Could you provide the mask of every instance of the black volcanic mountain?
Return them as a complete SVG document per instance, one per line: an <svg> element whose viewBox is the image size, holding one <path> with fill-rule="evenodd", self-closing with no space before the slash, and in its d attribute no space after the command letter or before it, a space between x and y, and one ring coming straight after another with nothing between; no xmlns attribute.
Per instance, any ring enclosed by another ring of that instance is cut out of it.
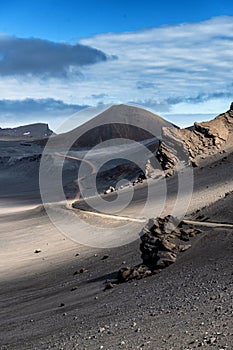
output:
<svg viewBox="0 0 233 350"><path fill-rule="evenodd" d="M114 105L90 120L82 125L66 133L58 135L51 140L50 142L57 144L64 145L70 142L71 138L74 140L73 145L75 147L92 147L104 141L118 138L134 140L135 141L141 141L156 137L158 140L161 136L163 127L172 127L174 125L155 114L142 108L121 104L119 105Z"/></svg>
<svg viewBox="0 0 233 350"><path fill-rule="evenodd" d="M53 133L49 128L48 124L42 123L34 123L36 124L32 124L21 126L14 128L0 128L0 139L3 140L30 140L37 139L46 138L52 135Z"/></svg>

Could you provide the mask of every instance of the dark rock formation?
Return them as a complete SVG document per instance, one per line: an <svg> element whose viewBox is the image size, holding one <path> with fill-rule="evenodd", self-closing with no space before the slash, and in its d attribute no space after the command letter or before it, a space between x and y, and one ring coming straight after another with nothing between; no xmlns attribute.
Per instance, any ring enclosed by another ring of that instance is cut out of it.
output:
<svg viewBox="0 0 233 350"><path fill-rule="evenodd" d="M177 255L181 250L183 251L185 250L180 248L182 241L187 241L197 233L200 232L199 231L190 226L186 225L182 222L181 223L175 218L171 216L168 216L164 218L158 218L149 220L148 224L143 230L141 238L141 242L140 249L142 253L141 257L144 265L148 266L152 271L159 268L163 268L175 262Z"/></svg>
<svg viewBox="0 0 233 350"><path fill-rule="evenodd" d="M118 274L118 279L119 283L128 281L132 279L138 279L146 277L159 272L163 269L176 262L178 253L186 251L192 245L183 243L188 241L197 234L202 232L192 226L193 225L188 225L183 222L179 223L179 220L169 215L168 217L162 218L150 219L147 224L143 229L141 239L140 249L142 253L141 255L143 263L135 267L125 267L120 270Z"/></svg>

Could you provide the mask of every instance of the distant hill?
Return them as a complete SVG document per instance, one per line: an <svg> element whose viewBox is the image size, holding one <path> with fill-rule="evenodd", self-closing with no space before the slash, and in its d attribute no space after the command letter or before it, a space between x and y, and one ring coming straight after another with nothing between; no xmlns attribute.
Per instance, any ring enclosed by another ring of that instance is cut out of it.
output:
<svg viewBox="0 0 233 350"><path fill-rule="evenodd" d="M0 139L3 140L33 140L37 139L46 138L52 135L53 133L51 129L50 131L48 124L42 123L34 123L36 124L31 124L18 127L14 128L0 128Z"/></svg>
<svg viewBox="0 0 233 350"><path fill-rule="evenodd" d="M65 145L70 143L70 139L76 140L73 144L74 147L81 147L90 148L104 141L118 138L134 140L135 141L141 141L156 137L158 139L162 136L162 127L173 127L174 125L155 114L142 108L122 104L118 105L114 105L90 120L82 125L66 133L58 135L49 141L55 144Z"/></svg>

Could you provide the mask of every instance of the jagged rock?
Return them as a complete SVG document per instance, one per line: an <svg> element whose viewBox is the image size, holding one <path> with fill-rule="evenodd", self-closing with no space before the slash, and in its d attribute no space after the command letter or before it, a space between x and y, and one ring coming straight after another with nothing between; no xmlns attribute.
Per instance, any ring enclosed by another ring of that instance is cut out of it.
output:
<svg viewBox="0 0 233 350"><path fill-rule="evenodd" d="M164 170L165 176L170 176L174 174L178 170L186 165L190 163L189 156L186 146L181 136L178 128L172 127L164 127L162 130L162 140L158 149L156 156L161 165L163 170Z"/></svg>
<svg viewBox="0 0 233 350"><path fill-rule="evenodd" d="M157 255L158 259L158 261L156 263L156 267L159 268L163 268L168 266L176 261L176 257L177 255L178 254L167 251L159 251Z"/></svg>
<svg viewBox="0 0 233 350"><path fill-rule="evenodd" d="M179 252L183 252L189 249L190 247L191 249L191 244L187 244L189 245L180 245L178 246Z"/></svg>
<svg viewBox="0 0 233 350"><path fill-rule="evenodd" d="M185 231L189 236L190 237L194 237L196 235L197 231L196 229L192 228L186 228Z"/></svg>
<svg viewBox="0 0 233 350"><path fill-rule="evenodd" d="M73 287L69 290L74 291L78 289L79 288L75 286Z"/></svg>
<svg viewBox="0 0 233 350"><path fill-rule="evenodd" d="M168 241L167 239L162 239L161 242L161 246L163 250L166 250L171 252L175 250L176 248L176 244L173 243Z"/></svg>
<svg viewBox="0 0 233 350"><path fill-rule="evenodd" d="M120 283L130 281L128 280L139 279L144 278L151 275L152 273L152 271L145 265L138 265L137 267L131 268L132 267L122 268L118 273L118 282Z"/></svg>
<svg viewBox="0 0 233 350"><path fill-rule="evenodd" d="M179 220L169 215L164 218L150 219L147 225L143 228L142 232L140 249L142 253L141 257L144 265L149 266L153 270L157 268L162 268L167 266L170 264L175 262L176 258L178 252L186 250L188 246L182 246L186 248L181 248L181 241L186 241L190 240L190 237L194 237L197 233L200 233L200 231L196 229L191 225L185 224L183 221L179 222Z"/></svg>
<svg viewBox="0 0 233 350"><path fill-rule="evenodd" d="M165 175L162 169L158 169L154 168L155 167L151 164L151 160L149 158L146 163L145 170L145 177L146 179L151 178L156 179L163 178Z"/></svg>
<svg viewBox="0 0 233 350"><path fill-rule="evenodd" d="M183 241L189 241L190 237L189 238L189 233L184 230L181 230L180 239Z"/></svg>
<svg viewBox="0 0 233 350"><path fill-rule="evenodd" d="M180 223L178 219L169 215L163 218L150 219L145 227L142 229L140 249L142 253L141 255L143 262L142 264L134 267L125 267L120 270L118 274L118 282L120 283L128 281L132 279L138 279L146 277L159 272L163 269L172 264L175 263L178 254L185 251L191 247L191 244L186 245L182 244L182 241L188 241L192 237L201 232L201 231L194 228L193 226L182 221Z"/></svg>
<svg viewBox="0 0 233 350"><path fill-rule="evenodd" d="M88 270L87 269L83 267L83 268L80 269L79 272L81 274L88 272Z"/></svg>
<svg viewBox="0 0 233 350"><path fill-rule="evenodd" d="M113 289L114 287L113 283L109 282L108 282L105 284L104 291L107 290Z"/></svg>
<svg viewBox="0 0 233 350"><path fill-rule="evenodd" d="M123 282L128 280L133 270L131 267L127 267L120 269L120 271L118 273L118 278L119 282Z"/></svg>
<svg viewBox="0 0 233 350"><path fill-rule="evenodd" d="M199 166L200 161L210 156L224 151L224 147L228 144L232 144L233 120L233 101L230 106L230 110L225 113L221 114L212 120L207 122L195 123L193 127L185 129L180 129L173 127L164 127L162 130L162 140L160 143L156 156L164 171L166 177L173 175L179 169L188 164L192 164L193 168Z"/></svg>
<svg viewBox="0 0 233 350"><path fill-rule="evenodd" d="M104 255L101 259L101 260L105 260L109 258L109 255Z"/></svg>
<svg viewBox="0 0 233 350"><path fill-rule="evenodd" d="M160 178L164 176L163 171L159 169L155 169L151 163L151 161L149 158L146 163L145 170L145 178L154 178L152 179Z"/></svg>

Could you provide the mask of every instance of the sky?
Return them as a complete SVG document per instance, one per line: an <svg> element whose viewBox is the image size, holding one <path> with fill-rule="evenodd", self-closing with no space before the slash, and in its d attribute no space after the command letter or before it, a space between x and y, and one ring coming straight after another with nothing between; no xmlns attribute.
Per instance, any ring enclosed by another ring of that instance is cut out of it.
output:
<svg viewBox="0 0 233 350"><path fill-rule="evenodd" d="M47 122L54 130L72 114L89 106L124 103L136 104L147 108L181 126L191 125L195 121L205 120L227 110L233 98L233 0L200 1L150 0L129 0L43 1L9 1L2 0L0 6L0 127L10 127L35 122Z"/></svg>

